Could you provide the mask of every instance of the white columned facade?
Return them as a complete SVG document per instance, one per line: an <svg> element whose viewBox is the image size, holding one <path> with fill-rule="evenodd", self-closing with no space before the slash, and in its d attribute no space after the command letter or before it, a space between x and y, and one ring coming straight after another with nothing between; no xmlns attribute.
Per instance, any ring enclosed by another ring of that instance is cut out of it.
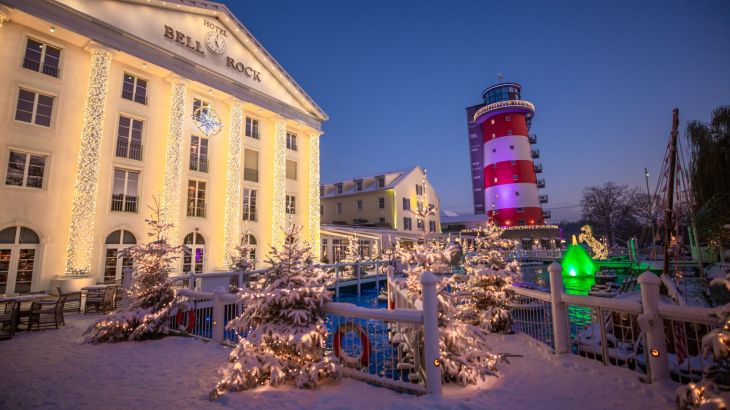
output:
<svg viewBox="0 0 730 410"><path fill-rule="evenodd" d="M242 180L241 167L241 135L243 120L243 114L241 102L237 100L233 100L229 102L230 108L230 125L228 139L227 172L224 224L225 264L229 266L232 258L235 254L236 247L240 244L241 238L242 205L241 198Z"/></svg>
<svg viewBox="0 0 730 410"><path fill-rule="evenodd" d="M320 210L320 139L321 132L310 132L308 137L309 141L309 167L308 182L309 198L308 223L309 241L311 245L311 252L315 261L319 261L321 252L320 235L320 221L321 217Z"/></svg>
<svg viewBox="0 0 730 410"><path fill-rule="evenodd" d="M91 267L91 260L94 243L94 231L96 220L96 203L99 181L100 158L103 138L103 129L112 57L112 50L93 42L87 47L91 54L91 64L84 110L75 184L72 203L72 211L69 232L65 270L67 274L88 274Z"/></svg>
<svg viewBox="0 0 730 410"><path fill-rule="evenodd" d="M274 145L273 149L274 155L274 172L272 184L273 189L272 214L272 246L280 248L284 241L284 235L282 229L288 222L285 214L286 188L286 118L278 115L274 119Z"/></svg>
<svg viewBox="0 0 730 410"><path fill-rule="evenodd" d="M165 166L165 172L162 201L162 213L164 222L171 225L167 232L167 241L172 244L179 244L178 233L180 222L181 185L184 143L185 107L186 103L187 81L181 77L176 75L168 79L172 84L170 107L170 114L166 147Z"/></svg>

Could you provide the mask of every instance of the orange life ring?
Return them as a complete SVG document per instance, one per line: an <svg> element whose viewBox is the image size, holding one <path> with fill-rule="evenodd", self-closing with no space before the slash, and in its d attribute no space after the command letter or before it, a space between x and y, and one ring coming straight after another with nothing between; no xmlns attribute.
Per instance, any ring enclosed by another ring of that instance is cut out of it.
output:
<svg viewBox="0 0 730 410"><path fill-rule="evenodd" d="M353 323L346 323L341 325L340 325L334 335L333 345L336 356L347 365L355 367L359 364L363 367L368 367L369 365L370 344L367 334L360 325ZM342 350L341 345L342 336L349 332L357 332L359 336L362 347L360 353L356 356L351 356Z"/></svg>
<svg viewBox="0 0 730 410"><path fill-rule="evenodd" d="M192 332L195 326L196 318L194 311L190 310L186 312L179 310L176 315L176 323L179 327L184 326L187 332ZM187 325L184 324L185 320L185 316L187 313Z"/></svg>

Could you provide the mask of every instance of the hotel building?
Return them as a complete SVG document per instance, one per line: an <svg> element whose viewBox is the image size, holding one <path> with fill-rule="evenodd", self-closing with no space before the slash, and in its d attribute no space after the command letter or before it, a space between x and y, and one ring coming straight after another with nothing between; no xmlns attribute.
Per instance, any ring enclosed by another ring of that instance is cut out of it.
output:
<svg viewBox="0 0 730 410"><path fill-rule="evenodd" d="M0 129L0 295L56 288L73 289L98 281L119 281L130 261L116 256L122 248L148 241L146 220L157 202L163 210L163 221L175 225L166 236L172 244L186 244L192 252L178 261L180 272L224 270L229 257L245 235L257 245L256 258L261 260L270 247L284 242L280 227L289 222L303 226L302 235L308 243L319 244L320 207L319 188L319 138L326 115L224 5L207 1L159 0L0 0L0 62ZM312 247L318 257L319 246Z"/></svg>

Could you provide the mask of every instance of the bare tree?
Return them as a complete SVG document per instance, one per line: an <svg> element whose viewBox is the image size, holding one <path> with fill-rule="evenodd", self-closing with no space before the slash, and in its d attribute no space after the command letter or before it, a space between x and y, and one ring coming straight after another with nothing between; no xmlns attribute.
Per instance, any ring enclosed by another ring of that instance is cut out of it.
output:
<svg viewBox="0 0 730 410"><path fill-rule="evenodd" d="M584 188L581 203L584 218L588 224L592 225L595 232L607 236L609 244L615 243L617 239L622 238L627 234L634 232L639 223L637 217L642 213L646 213L646 198L642 198L639 188L620 185L610 181L601 186L591 186Z"/></svg>

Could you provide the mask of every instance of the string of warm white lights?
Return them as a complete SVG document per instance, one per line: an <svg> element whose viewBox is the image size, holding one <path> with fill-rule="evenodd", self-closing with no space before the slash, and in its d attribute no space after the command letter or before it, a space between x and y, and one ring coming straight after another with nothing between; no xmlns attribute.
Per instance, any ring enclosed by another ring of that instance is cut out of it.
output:
<svg viewBox="0 0 730 410"><path fill-rule="evenodd" d="M225 258L226 264L230 263L236 251L241 233L240 225L242 216L241 195L241 141L240 137L241 133L243 117L241 104L235 101L231 107L229 136L228 141L227 183L226 186L226 205L224 219L225 239Z"/></svg>
<svg viewBox="0 0 730 410"><path fill-rule="evenodd" d="M83 117L81 141L72 207L72 211L67 250L66 273L77 274L88 274L91 264L95 223L96 200L97 194L106 99L112 55L109 51L101 46L93 44L91 48L91 66L86 101Z"/></svg>
<svg viewBox="0 0 730 410"><path fill-rule="evenodd" d="M283 244L284 239L282 225L286 219L285 212L286 162L286 123L284 118L279 116L275 120L274 151L274 177L273 181L272 238L271 245L278 248Z"/></svg>
<svg viewBox="0 0 730 410"><path fill-rule="evenodd" d="M184 140L183 135L186 89L187 85L185 81L180 78L173 79L170 113L165 164L165 178L162 197L163 211L163 221L172 226L166 234L166 238L169 243L178 243L178 221L180 213L179 206L180 206L182 163Z"/></svg>
<svg viewBox="0 0 730 410"><path fill-rule="evenodd" d="M319 140L319 134L315 133L309 134L309 213L308 217L311 248L311 252L314 260L319 260L321 251L320 240L320 198L319 194L320 176L320 160L319 155L320 151Z"/></svg>

